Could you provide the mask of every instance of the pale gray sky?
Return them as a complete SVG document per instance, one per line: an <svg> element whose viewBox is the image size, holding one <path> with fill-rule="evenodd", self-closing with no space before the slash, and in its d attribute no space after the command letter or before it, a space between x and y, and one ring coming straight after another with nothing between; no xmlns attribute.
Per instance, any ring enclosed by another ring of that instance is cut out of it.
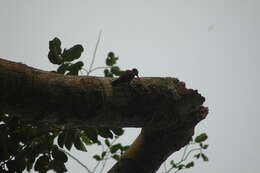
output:
<svg viewBox="0 0 260 173"><path fill-rule="evenodd" d="M120 57L119 64L122 68L138 68L141 76L158 76L163 77L167 76L176 77L186 82L188 87L198 89L206 98L205 105L209 107L210 112L206 120L200 123L196 129L197 133L208 132L210 146L207 153L210 159L208 163L198 162L194 168L182 172L207 172L216 173L233 172L242 173L247 172L256 173L260 170L259 159L260 150L259 127L260 117L259 101L260 95L259 71L260 62L259 58L260 52L260 0L252 0L151 0L144 1L140 0L66 0L28 0L24 1L18 0L0 0L0 57L6 59L24 63L42 69L51 70L57 68L50 64L47 58L48 48L48 41L56 36L62 40L63 47L68 47L78 43L82 44L85 48L84 61L89 63L99 31L103 30L103 34L97 55L96 65L103 65L107 52L112 50ZM136 130L130 130L122 140L130 144L137 134ZM69 167L71 172L83 172L82 168L75 162L70 162ZM90 163L85 153L81 153L77 156L86 164Z"/></svg>

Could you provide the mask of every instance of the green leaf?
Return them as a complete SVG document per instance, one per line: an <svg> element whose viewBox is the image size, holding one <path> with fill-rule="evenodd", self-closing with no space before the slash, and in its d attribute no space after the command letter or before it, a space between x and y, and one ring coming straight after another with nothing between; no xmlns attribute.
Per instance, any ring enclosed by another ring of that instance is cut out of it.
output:
<svg viewBox="0 0 260 173"><path fill-rule="evenodd" d="M86 152L87 150L80 138L80 136L76 136L74 142L74 144L75 148L81 151L82 151Z"/></svg>
<svg viewBox="0 0 260 173"><path fill-rule="evenodd" d="M203 133L199 135L195 138L195 142L198 143L202 142L206 140L207 140L208 137L206 133Z"/></svg>
<svg viewBox="0 0 260 173"><path fill-rule="evenodd" d="M74 130L69 130L66 132L66 136L65 147L69 150L70 150L74 141L76 133L76 131Z"/></svg>
<svg viewBox="0 0 260 173"><path fill-rule="evenodd" d="M190 168L194 166L194 162L193 161L188 163L187 163L185 167L186 168Z"/></svg>
<svg viewBox="0 0 260 173"><path fill-rule="evenodd" d="M92 157L98 161L102 160L100 159L102 158L98 155L95 155Z"/></svg>
<svg viewBox="0 0 260 173"><path fill-rule="evenodd" d="M108 139L105 139L105 143L109 148L111 144L110 143Z"/></svg>
<svg viewBox="0 0 260 173"><path fill-rule="evenodd" d="M98 134L103 137L106 138L111 138L112 139L113 138L113 134L111 132L108 128L98 128L97 131L98 129Z"/></svg>
<svg viewBox="0 0 260 173"><path fill-rule="evenodd" d="M56 160L52 160L50 163L50 168L54 170L55 172L60 173L67 172L67 170L64 164L65 163L58 160L54 159Z"/></svg>
<svg viewBox="0 0 260 173"><path fill-rule="evenodd" d="M108 152L103 151L105 152L102 152L101 157L104 158L107 153Z"/></svg>
<svg viewBox="0 0 260 173"><path fill-rule="evenodd" d="M59 67L57 70L57 73L61 74L65 74L65 73L67 69L70 65L71 64L63 64L60 66Z"/></svg>
<svg viewBox="0 0 260 173"><path fill-rule="evenodd" d="M112 132L116 135L119 136L123 135L124 131L122 128L111 128Z"/></svg>
<svg viewBox="0 0 260 173"><path fill-rule="evenodd" d="M112 58L116 56L115 55L113 52L109 52L107 56L111 58L112 56Z"/></svg>
<svg viewBox="0 0 260 173"><path fill-rule="evenodd" d="M184 168L186 166L183 164L181 164L177 166L178 170L180 170Z"/></svg>
<svg viewBox="0 0 260 173"><path fill-rule="evenodd" d="M62 162L67 162L68 160L68 158L66 154L62 151L57 148L55 148L52 152L52 156L53 158Z"/></svg>
<svg viewBox="0 0 260 173"><path fill-rule="evenodd" d="M87 136L83 136L82 134L81 139L86 145L92 145L93 143Z"/></svg>
<svg viewBox="0 0 260 173"><path fill-rule="evenodd" d="M177 166L174 161L175 160L171 160L170 164L171 164L173 168L177 168Z"/></svg>
<svg viewBox="0 0 260 173"><path fill-rule="evenodd" d="M116 160L117 162L120 158L121 157L117 154L113 154L115 155L112 155L112 158Z"/></svg>
<svg viewBox="0 0 260 173"><path fill-rule="evenodd" d="M98 141L97 136L97 132L96 128L85 128L84 130L84 134L91 140L95 143L99 142Z"/></svg>
<svg viewBox="0 0 260 173"><path fill-rule="evenodd" d="M80 58L81 55L84 50L83 46L78 44L76 45L75 45L71 48L67 50L65 48L62 54L62 56L65 62L66 61L70 62L76 59Z"/></svg>
<svg viewBox="0 0 260 173"><path fill-rule="evenodd" d="M107 77L113 77L113 74L107 69L105 69L104 72L104 76Z"/></svg>
<svg viewBox="0 0 260 173"><path fill-rule="evenodd" d="M204 162L205 161L209 161L208 157L204 154L202 152L201 156Z"/></svg>
<svg viewBox="0 0 260 173"><path fill-rule="evenodd" d="M36 162L34 168L35 171L39 171L47 168L47 167L49 163L49 159L46 155L42 155L44 156L39 157Z"/></svg>
<svg viewBox="0 0 260 173"><path fill-rule="evenodd" d="M108 77L109 73L110 73L108 69L105 69L104 72L104 76L107 77Z"/></svg>
<svg viewBox="0 0 260 173"><path fill-rule="evenodd" d="M49 48L48 59L49 59L51 63L56 64L60 64L64 61L63 60L61 56L61 41L57 38L55 37L53 40L49 41Z"/></svg>
<svg viewBox="0 0 260 173"><path fill-rule="evenodd" d="M124 146L120 149L123 151L125 151L129 149L131 147L128 145Z"/></svg>
<svg viewBox="0 0 260 173"><path fill-rule="evenodd" d="M200 152L199 154L195 154L194 157L197 159L199 159L201 155Z"/></svg>
<svg viewBox="0 0 260 173"><path fill-rule="evenodd" d="M206 144L202 146L203 149L207 149L209 145L207 144Z"/></svg>
<svg viewBox="0 0 260 173"><path fill-rule="evenodd" d="M61 42L59 38L55 37L53 40L49 41L49 49L50 51L54 51L55 50L57 54L61 54Z"/></svg>
<svg viewBox="0 0 260 173"><path fill-rule="evenodd" d="M118 58L117 56L116 58L113 52L109 52L106 59L106 65L109 66L113 66L113 65L117 63L115 62L119 59Z"/></svg>
<svg viewBox="0 0 260 173"><path fill-rule="evenodd" d="M78 75L78 73L82 68L84 65L85 64L81 61L77 62L73 64L71 64L68 68L67 66L67 70L70 72L66 74L69 75Z"/></svg>
<svg viewBox="0 0 260 173"><path fill-rule="evenodd" d="M118 151L119 150L121 150L122 146L119 142L118 144L113 145L110 147L110 151L112 154Z"/></svg>
<svg viewBox="0 0 260 173"><path fill-rule="evenodd" d="M63 148L63 147L65 143L66 137L65 132L62 132L58 137L58 143L59 147Z"/></svg>
<svg viewBox="0 0 260 173"><path fill-rule="evenodd" d="M120 76L122 72L121 71L119 67L117 66L112 66L111 69L111 73L117 76Z"/></svg>
<svg viewBox="0 0 260 173"><path fill-rule="evenodd" d="M61 56L60 55L50 51L48 54L48 58L51 63L54 64L61 64L63 61Z"/></svg>

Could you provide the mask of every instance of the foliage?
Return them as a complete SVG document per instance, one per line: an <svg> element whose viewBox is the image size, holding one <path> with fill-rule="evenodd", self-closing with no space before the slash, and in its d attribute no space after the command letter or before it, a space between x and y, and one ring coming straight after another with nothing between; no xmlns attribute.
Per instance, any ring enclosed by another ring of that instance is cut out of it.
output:
<svg viewBox="0 0 260 173"><path fill-rule="evenodd" d="M46 123L40 123L32 121L26 121L0 111L0 172L15 172L20 173L25 170L29 171L33 169L37 172L44 173L50 170L53 170L58 173L62 173L67 171L65 164L68 160L68 156L75 160L85 168L87 172L95 172L97 167L101 165L101 172L103 170L107 160L111 158L118 161L120 157L130 146L125 146L120 143L116 143L117 139L124 134L124 130L120 128L93 128L87 127L77 128L61 125ZM58 65L57 70L51 72L53 72L65 75L79 75L79 72L83 72L87 75L96 70L100 69L104 69L104 77L110 77L119 76L121 72L120 68L116 65L118 58L113 52L109 52L105 60L106 66L93 68L97 47L100 39L100 35L93 55L91 64L89 69L85 69L83 61L78 61L84 50L83 46L79 44L75 45L68 49L61 49L61 42L59 38L55 38L49 42L49 48L48 59L53 64ZM190 150L178 163L171 161L171 168L167 172L175 169L179 170L194 166L194 162L191 162L184 164L183 163L188 157L190 153L196 150L200 150L200 152L193 156L198 159L201 158L205 161L209 161L207 157L202 151L203 150L207 149L208 145L202 144L207 138L206 134L201 134L194 139L193 143L199 144L199 148ZM77 159L69 153L73 145L78 150L85 152L87 151L88 146L95 144L102 147L102 152L93 156L97 163L92 171L85 165Z"/></svg>
<svg viewBox="0 0 260 173"><path fill-rule="evenodd" d="M204 162L210 161L209 160L205 153L202 152L207 149L209 145L204 143L207 139L208 137L206 133L199 134L201 135L196 136L194 140L191 140L189 144L185 146L184 150L183 151L181 159L177 162L173 160L170 161L170 167L168 170L164 164L164 173L169 173L174 171L174 173L184 169L188 169L194 167L195 165L195 161L188 161L190 158L191 154L195 152L195 153L192 158L199 159L201 158ZM166 164L166 163L167 162L163 163ZM192 149L189 149L190 148Z"/></svg>

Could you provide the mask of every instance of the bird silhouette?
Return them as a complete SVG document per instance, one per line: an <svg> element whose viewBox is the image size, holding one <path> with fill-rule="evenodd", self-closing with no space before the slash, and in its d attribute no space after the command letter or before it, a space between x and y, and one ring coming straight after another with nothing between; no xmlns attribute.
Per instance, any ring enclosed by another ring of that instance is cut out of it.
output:
<svg viewBox="0 0 260 173"><path fill-rule="evenodd" d="M112 80L112 84L111 82L112 86L116 86L122 84L130 84L130 83L134 78L136 75L139 79L138 72L139 71L135 68L131 69L133 70L129 70L123 71L119 78L118 78L113 81Z"/></svg>

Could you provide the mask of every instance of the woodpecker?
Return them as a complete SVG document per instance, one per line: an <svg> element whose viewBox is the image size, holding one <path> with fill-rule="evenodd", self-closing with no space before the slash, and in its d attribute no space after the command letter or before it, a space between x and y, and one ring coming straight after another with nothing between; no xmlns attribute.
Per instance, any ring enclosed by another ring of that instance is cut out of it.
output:
<svg viewBox="0 0 260 173"><path fill-rule="evenodd" d="M127 70L123 72L122 73L119 78L118 78L113 81L112 80L112 84L111 82L112 86L116 86L122 84L130 84L130 83L134 78L136 75L139 79L138 72L138 70L134 68L131 70Z"/></svg>

